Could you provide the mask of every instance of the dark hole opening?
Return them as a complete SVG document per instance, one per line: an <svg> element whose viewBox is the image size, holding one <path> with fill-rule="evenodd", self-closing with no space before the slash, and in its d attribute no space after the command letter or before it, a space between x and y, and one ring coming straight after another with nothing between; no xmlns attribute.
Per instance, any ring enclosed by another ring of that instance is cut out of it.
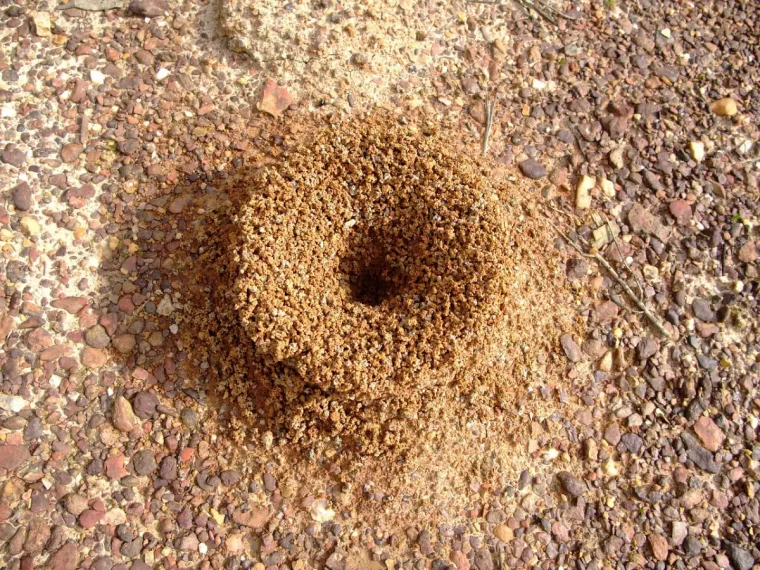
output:
<svg viewBox="0 0 760 570"><path fill-rule="evenodd" d="M378 306L395 294L395 285L389 277L387 269L383 260L375 258L359 264L358 272L352 275L349 280L351 295L354 301L370 306Z"/></svg>

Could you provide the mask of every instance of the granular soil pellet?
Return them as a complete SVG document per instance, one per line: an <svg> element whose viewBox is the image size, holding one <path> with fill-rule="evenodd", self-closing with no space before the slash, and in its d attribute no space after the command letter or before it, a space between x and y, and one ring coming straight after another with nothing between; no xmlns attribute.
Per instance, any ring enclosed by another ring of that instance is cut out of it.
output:
<svg viewBox="0 0 760 570"><path fill-rule="evenodd" d="M425 135L388 117L376 116L365 121L339 124L322 130L288 152L278 163L234 172L223 184L233 207L217 213L200 234L195 261L209 285L194 314L201 341L208 349L209 372L219 399L230 409L233 425L245 433L298 444L311 454L326 448L364 455L402 456L429 437L439 436L448 416L474 413L492 419L517 406L532 382L556 368L556 327L570 320L560 300L566 295L560 261L548 232L524 186L481 161L463 154L441 134ZM554 316L539 313L549 306L555 307Z"/></svg>

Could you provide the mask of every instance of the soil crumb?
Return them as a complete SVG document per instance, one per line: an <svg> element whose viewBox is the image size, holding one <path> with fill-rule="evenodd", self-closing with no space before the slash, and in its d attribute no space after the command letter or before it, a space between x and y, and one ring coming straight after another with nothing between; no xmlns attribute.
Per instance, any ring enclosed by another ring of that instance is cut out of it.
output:
<svg viewBox="0 0 760 570"><path fill-rule="evenodd" d="M523 412L532 392L539 387L552 390L562 381L563 365L557 353L559 331L571 327L572 303L564 282L563 263L547 226L535 209L535 196L509 173L467 156L442 133L376 115L364 121L351 121L324 128L287 151L276 164L248 166L230 174L219 189L229 200L215 202L200 231L192 262L206 286L191 312L216 393L240 437L294 445L309 457L325 453L331 457L377 456L407 462L424 457L420 448L434 449L457 433L458 446L464 441L461 426L482 439L485 424L503 445L516 440L528 425L508 421Z"/></svg>

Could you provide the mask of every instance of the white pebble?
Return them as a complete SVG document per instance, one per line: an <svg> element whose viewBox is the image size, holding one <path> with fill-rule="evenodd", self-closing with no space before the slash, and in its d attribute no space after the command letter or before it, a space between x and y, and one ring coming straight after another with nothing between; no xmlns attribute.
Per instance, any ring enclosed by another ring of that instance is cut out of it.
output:
<svg viewBox="0 0 760 570"><path fill-rule="evenodd" d="M97 84L101 84L104 83L105 79L105 75L101 72L97 70L91 70L90 73L90 79L93 83Z"/></svg>
<svg viewBox="0 0 760 570"><path fill-rule="evenodd" d="M165 68L160 68L156 74L156 80L161 81L170 75L170 71Z"/></svg>

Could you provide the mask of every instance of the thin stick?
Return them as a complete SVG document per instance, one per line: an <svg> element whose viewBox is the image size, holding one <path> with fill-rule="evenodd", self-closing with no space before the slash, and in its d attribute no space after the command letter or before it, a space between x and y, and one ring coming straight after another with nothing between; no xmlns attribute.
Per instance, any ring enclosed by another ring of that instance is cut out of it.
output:
<svg viewBox="0 0 760 570"><path fill-rule="evenodd" d="M620 277L614 268L599 254L590 254L583 251L578 244L556 227L555 231L564 238L567 243L572 247L581 255L585 257L594 259L603 266L623 289L660 333L667 338L671 338L670 334L653 314L648 309L641 299L639 299L624 280Z"/></svg>
<svg viewBox="0 0 760 570"><path fill-rule="evenodd" d="M485 103L486 122L482 140L482 153L484 157L488 153L489 145L489 140L491 135L493 116L494 101L491 100L487 92L486 91Z"/></svg>
<svg viewBox="0 0 760 570"><path fill-rule="evenodd" d="M643 299L643 289L637 275L633 271L629 265L619 245L617 238L611 228L609 221L606 221L607 234L611 236L617 249L619 255L629 273L633 276L639 292L639 299Z"/></svg>
<svg viewBox="0 0 760 570"><path fill-rule="evenodd" d="M576 128L573 124L568 122L568 125L576 141L576 145L577 145L582 155L586 162L589 162L584 146L582 145L580 136Z"/></svg>

